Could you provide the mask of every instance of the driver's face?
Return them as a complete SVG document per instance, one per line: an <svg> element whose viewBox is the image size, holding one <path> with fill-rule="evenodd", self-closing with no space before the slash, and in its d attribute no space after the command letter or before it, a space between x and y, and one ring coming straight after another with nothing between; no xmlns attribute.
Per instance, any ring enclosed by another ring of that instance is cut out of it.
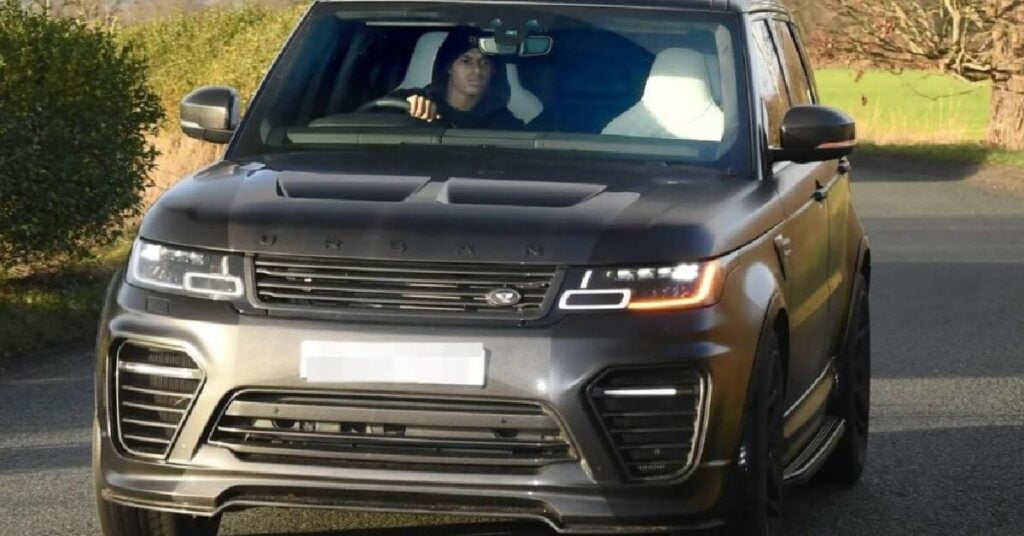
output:
<svg viewBox="0 0 1024 536"><path fill-rule="evenodd" d="M458 57L453 63L449 70L450 79L450 85L458 92L468 96L482 96L488 87L494 71L492 60L477 49L470 49Z"/></svg>

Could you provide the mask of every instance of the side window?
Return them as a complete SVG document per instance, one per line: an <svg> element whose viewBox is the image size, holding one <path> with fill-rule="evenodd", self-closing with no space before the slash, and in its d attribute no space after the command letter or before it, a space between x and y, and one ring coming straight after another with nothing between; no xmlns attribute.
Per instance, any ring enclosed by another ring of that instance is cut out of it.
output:
<svg viewBox="0 0 1024 536"><path fill-rule="evenodd" d="M767 138L770 146L779 146L781 142L781 127L783 118L790 106L781 66L769 29L767 21L756 21L753 27L753 41L756 57L757 70L756 77L762 103L765 108L767 121Z"/></svg>
<svg viewBox="0 0 1024 536"><path fill-rule="evenodd" d="M793 105L814 103L814 97L811 84L793 35L791 25L782 21L774 21L775 33L781 56L791 102Z"/></svg>

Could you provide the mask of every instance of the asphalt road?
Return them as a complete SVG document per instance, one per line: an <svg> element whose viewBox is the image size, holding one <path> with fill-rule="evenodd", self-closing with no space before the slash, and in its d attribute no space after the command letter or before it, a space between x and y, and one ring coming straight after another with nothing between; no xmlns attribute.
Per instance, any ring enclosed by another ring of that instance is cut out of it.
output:
<svg viewBox="0 0 1024 536"><path fill-rule="evenodd" d="M1011 197L982 187L977 180L965 180L971 169L860 161L856 171L855 196L872 241L874 260L873 313L874 363L872 432L868 468L861 484L852 490L800 488L788 495L786 533L795 535L1022 534L1024 511L1020 506L1024 467L1021 446L1024 441L1024 197ZM89 425L92 359L88 348L38 357L0 374L0 535L98 535L92 507L89 467ZM536 525L466 524L458 520L372 514L258 510L226 515L223 533L232 535L289 534L355 536L399 536L507 534L546 534L545 528ZM451 523L432 529L426 523Z"/></svg>

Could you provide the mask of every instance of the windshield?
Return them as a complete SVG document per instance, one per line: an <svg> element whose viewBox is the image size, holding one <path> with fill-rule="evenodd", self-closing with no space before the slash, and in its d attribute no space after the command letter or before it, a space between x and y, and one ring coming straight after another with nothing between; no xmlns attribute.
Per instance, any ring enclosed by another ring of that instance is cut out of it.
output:
<svg viewBox="0 0 1024 536"><path fill-rule="evenodd" d="M622 159L644 159L719 168L730 173L743 173L750 165L746 90L741 67L738 18L735 14L547 5L510 6L450 4L345 2L316 5L269 74L228 156L239 160L264 154L374 146L424 145L468 147Z"/></svg>

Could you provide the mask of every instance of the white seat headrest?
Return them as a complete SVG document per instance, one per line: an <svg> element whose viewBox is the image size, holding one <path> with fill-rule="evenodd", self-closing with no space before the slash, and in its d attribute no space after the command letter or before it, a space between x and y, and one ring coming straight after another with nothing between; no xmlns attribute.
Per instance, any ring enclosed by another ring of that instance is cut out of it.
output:
<svg viewBox="0 0 1024 536"><path fill-rule="evenodd" d="M510 99L507 107L511 113L523 122L528 123L542 113L544 107L540 100L529 90L522 86L518 73L518 67L514 64L508 63L506 67L507 71L507 77L510 87Z"/></svg>
<svg viewBox="0 0 1024 536"><path fill-rule="evenodd" d="M427 32L420 37L413 51L405 77L396 89L413 89L425 87L431 83L433 78L433 68L437 54L448 34L448 32Z"/></svg>
<svg viewBox="0 0 1024 536"><path fill-rule="evenodd" d="M724 131L724 114L714 101L709 88L707 67L703 55L694 50L679 48L670 48L659 53L656 57L647 81L643 96L637 104L614 120L604 129L603 134L703 141L721 141Z"/></svg>

